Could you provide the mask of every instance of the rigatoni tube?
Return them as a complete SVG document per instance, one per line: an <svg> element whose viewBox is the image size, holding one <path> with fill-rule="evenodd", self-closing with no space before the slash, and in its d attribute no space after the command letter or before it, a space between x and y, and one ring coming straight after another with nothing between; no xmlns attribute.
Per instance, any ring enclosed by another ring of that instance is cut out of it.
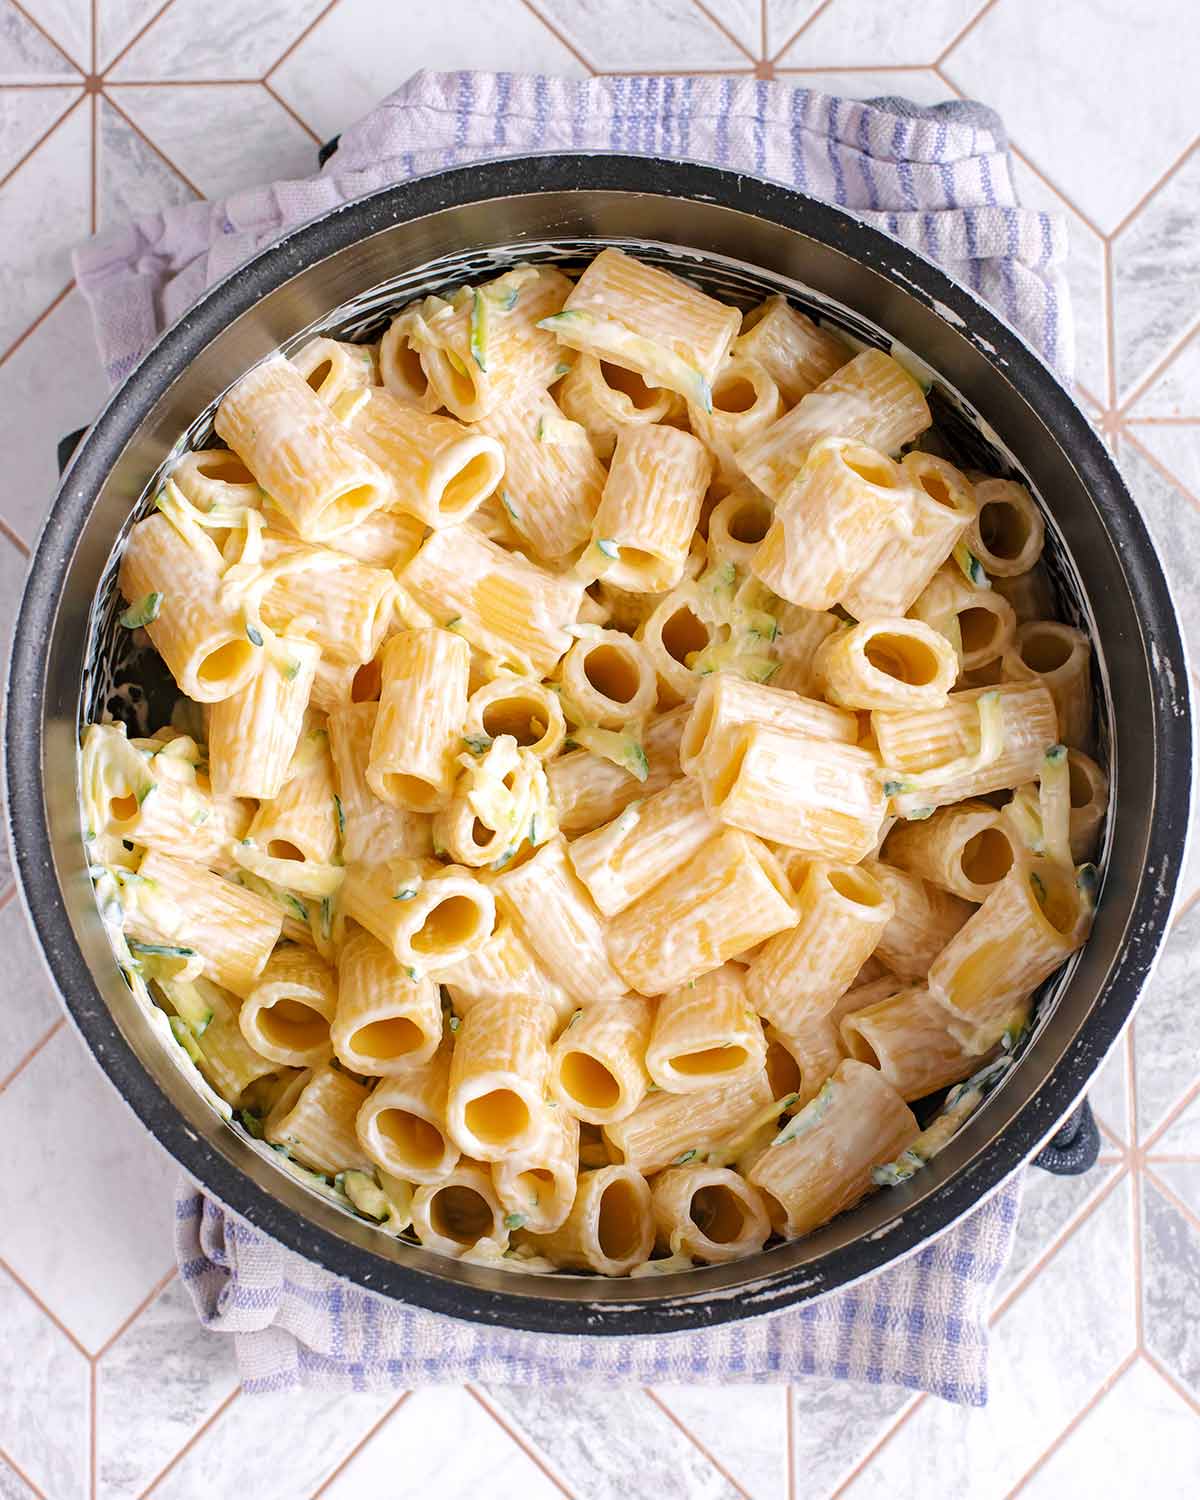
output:
<svg viewBox="0 0 1200 1500"><path fill-rule="evenodd" d="M909 988L845 1016L839 1024L848 1055L877 1069L905 1101L917 1100L968 1076L979 1067L979 1057L961 1046L948 1029L946 1013L923 988Z"/></svg>
<svg viewBox="0 0 1200 1500"><path fill-rule="evenodd" d="M579 354L557 390L558 406L568 419L583 426L598 458L606 463L610 459L619 433L627 426L639 426L660 423L682 410L682 399L666 388L649 385L642 376L589 354Z"/></svg>
<svg viewBox="0 0 1200 1500"><path fill-rule="evenodd" d="M646 718L656 706L658 690L655 670L648 654L641 644L618 630L598 630L576 641L562 662L560 670L562 707L576 723L605 728L619 728L631 722Z"/></svg>
<svg viewBox="0 0 1200 1500"><path fill-rule="evenodd" d="M1018 627L1011 645L1002 658L1005 675L1013 679L1038 680L1049 690L1055 706L1059 740L1066 745L1081 748L1089 747L1092 739L1093 704L1090 673L1091 643L1081 630L1058 621L1030 621Z"/></svg>
<svg viewBox="0 0 1200 1500"><path fill-rule="evenodd" d="M356 931L343 945L338 956L338 983L336 1017L330 1034L338 1060L355 1072L370 1076L389 1076L423 1065L432 1058L442 1038L442 1015L437 982L425 976L412 980L392 952L367 931Z"/></svg>
<svg viewBox="0 0 1200 1500"><path fill-rule="evenodd" d="M968 545L989 576L1012 577L1027 573L1038 561L1043 550L1045 527L1040 510L1027 489L1016 481L989 479L977 483L975 492L979 512L968 533Z"/></svg>
<svg viewBox="0 0 1200 1500"><path fill-rule="evenodd" d="M868 860L861 866L887 893L894 912L879 936L875 954L893 973L910 982L924 981L932 962L973 912L968 902L884 861Z"/></svg>
<svg viewBox="0 0 1200 1500"><path fill-rule="evenodd" d="M624 1276L649 1259L655 1241L650 1189L642 1175L630 1166L614 1165L580 1174L574 1203L565 1221L553 1234L532 1238L539 1252L561 1268L591 1270L607 1276Z"/></svg>
<svg viewBox="0 0 1200 1500"><path fill-rule="evenodd" d="M330 1030L339 997L335 972L310 948L287 944L276 949L242 1005L238 1022L244 1038L257 1052L278 1064L299 1067L317 1067L331 1054Z"/></svg>
<svg viewBox="0 0 1200 1500"><path fill-rule="evenodd" d="M454 790L455 756L459 749L468 696L469 652L466 641L452 632L437 629L403 631L388 640L382 658L383 685L378 713L373 730L366 781L379 799L400 808L424 813L446 806Z"/></svg>
<svg viewBox="0 0 1200 1500"><path fill-rule="evenodd" d="M362 1104L356 1118L356 1132L362 1149L382 1169L406 1181L423 1184L443 1181L458 1163L461 1154L446 1130L446 1102L449 1079L449 1052L443 1049L421 1065L384 1079Z"/></svg>
<svg viewBox="0 0 1200 1500"><path fill-rule="evenodd" d="M479 1161L495 1161L532 1146L545 1131L545 1097L549 1066L549 1041L554 1025L554 1013L546 1003L535 998L514 996L480 1002L472 1007L460 1025L452 1055L446 1108L447 1132L463 1152Z"/></svg>
<svg viewBox="0 0 1200 1500"><path fill-rule="evenodd" d="M491 890L464 867L400 858L379 866L348 865L340 893L341 909L383 943L412 977L442 971L479 950L491 935L495 921L495 903Z"/></svg>
<svg viewBox="0 0 1200 1500"><path fill-rule="evenodd" d="M210 773L214 790L225 796L271 799L279 794L298 743L320 656L319 647L307 640L293 639L283 642L289 662L285 669L273 657L263 662L260 671L235 693L211 707L208 738Z"/></svg>
<svg viewBox="0 0 1200 1500"><path fill-rule="evenodd" d="M369 1092L366 1087L345 1073L327 1064L298 1074L278 1098L264 1122L263 1135L269 1143L287 1147L291 1155L308 1168L328 1176L350 1169L372 1170L372 1164L360 1146L355 1130L355 1118Z"/></svg>
<svg viewBox="0 0 1200 1500"><path fill-rule="evenodd" d="M759 1074L765 1062L766 1045L761 1024L748 998L741 968L729 963L662 997L655 1014L653 1031L646 1053L646 1067L653 1081L661 1088L674 1093L692 1093Z"/></svg>
<svg viewBox="0 0 1200 1500"><path fill-rule="evenodd" d="M495 1191L507 1213L508 1223L520 1222L520 1226L532 1233L547 1233L558 1229L567 1218L575 1199L578 1184L580 1128L578 1119L564 1108L547 1111L547 1130L536 1144L492 1164L492 1178Z"/></svg>
<svg viewBox="0 0 1200 1500"><path fill-rule="evenodd" d="M651 1003L639 996L625 996L618 999L596 1001L577 1013L559 1036L551 1052L550 1080L552 1089L561 1106L581 1120L602 1126L632 1115L644 1097L651 1081L646 1069L646 1053L655 1016Z"/></svg>
<svg viewBox="0 0 1200 1500"><path fill-rule="evenodd" d="M679 764L685 775L699 776L703 764L714 756L726 753L719 747L732 739L739 728L754 723L793 732L797 735L855 746L859 730L856 716L842 709L789 691L752 682L729 673L717 673L704 680L687 720L679 747Z"/></svg>
<svg viewBox="0 0 1200 1500"><path fill-rule="evenodd" d="M646 897L614 918L608 932L608 950L614 967L632 989L650 997L680 987L795 923L796 913L785 876L766 846L745 832L729 829L712 839L649 892Z"/></svg>
<svg viewBox="0 0 1200 1500"><path fill-rule="evenodd" d="M897 823L889 835L882 851L887 862L970 902L981 903L1008 872L1017 854L1002 813L985 802L971 800L938 810L927 820Z"/></svg>
<svg viewBox="0 0 1200 1500"><path fill-rule="evenodd" d="M642 744L647 764L647 776L641 781L632 772L584 749L567 753L551 763L547 770L551 793L563 832L572 835L593 829L615 817L633 801L650 796L680 776L679 748L689 710L685 704L651 720L645 729Z"/></svg>
<svg viewBox="0 0 1200 1500"><path fill-rule="evenodd" d="M650 1175L670 1165L682 1165L728 1149L771 1108L774 1097L765 1069L758 1074L694 1094L651 1093L631 1116L603 1129L610 1156Z"/></svg>
<svg viewBox="0 0 1200 1500"><path fill-rule="evenodd" d="M770 1221L759 1193L738 1173L726 1168L694 1163L664 1171L654 1178L651 1189L658 1249L713 1264L723 1264L760 1251L771 1233Z"/></svg>
<svg viewBox="0 0 1200 1500"><path fill-rule="evenodd" d="M766 1148L749 1171L749 1181L764 1194L774 1228L791 1239L806 1234L858 1201L872 1187L872 1167L894 1160L919 1133L919 1124L898 1093L876 1069L858 1061L845 1060L812 1103L808 1103L781 1135L788 1137Z"/></svg>
<svg viewBox="0 0 1200 1500"><path fill-rule="evenodd" d="M420 1185L412 1198L412 1227L422 1246L455 1259L465 1255L485 1237L504 1247L508 1240L504 1210L496 1194L488 1170L478 1162L463 1160L441 1181Z"/></svg>
<svg viewBox="0 0 1200 1500"><path fill-rule="evenodd" d="M958 658L948 639L917 619L879 618L844 628L828 636L816 652L812 664L813 675L829 701L853 710L920 708L944 703L959 673Z"/></svg>
<svg viewBox="0 0 1200 1500"><path fill-rule="evenodd" d="M376 864L395 856L425 857L432 853L431 820L427 815L399 808L377 799L367 780L371 742L379 707L376 702L354 703L328 713L327 730L337 792L341 806L342 852L346 863Z"/></svg>

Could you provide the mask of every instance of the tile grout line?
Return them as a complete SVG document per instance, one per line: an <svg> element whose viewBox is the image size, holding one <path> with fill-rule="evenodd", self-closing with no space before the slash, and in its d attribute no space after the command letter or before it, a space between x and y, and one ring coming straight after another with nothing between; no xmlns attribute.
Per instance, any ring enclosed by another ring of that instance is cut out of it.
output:
<svg viewBox="0 0 1200 1500"><path fill-rule="evenodd" d="M165 0L160 7L134 34L104 66L102 70L97 67L96 72L106 80L111 70L117 66L146 34L174 4L174 0Z"/></svg>
<svg viewBox="0 0 1200 1500"><path fill-rule="evenodd" d="M35 1485L26 1472L11 1456L4 1448L0 1445L0 1460L9 1467L39 1500L48 1500L45 1492Z"/></svg>
<svg viewBox="0 0 1200 1500"><path fill-rule="evenodd" d="M348 1453L342 1458L311 1495L309 1500L318 1500L333 1482L392 1418L399 1409L413 1394L412 1389L402 1392L392 1405L367 1431Z"/></svg>
<svg viewBox="0 0 1200 1500"><path fill-rule="evenodd" d="M12 1267L6 1260L0 1257L0 1271L6 1273L11 1279L82 1355L90 1361L90 1354L86 1347L44 1301Z"/></svg>
<svg viewBox="0 0 1200 1500"><path fill-rule="evenodd" d="M37 139L17 161L0 179L1 190L21 169L58 128L74 111L85 96L84 90L80 89L76 97ZM68 88L76 85L67 85Z"/></svg>
<svg viewBox="0 0 1200 1500"><path fill-rule="evenodd" d="M1200 331L1200 317L1196 317L1177 339L1141 379L1128 395L1117 405L1117 410L1122 416L1156 384L1175 361L1184 351Z"/></svg>
<svg viewBox="0 0 1200 1500"><path fill-rule="evenodd" d="M1093 221L1068 195L1064 190L1043 171L1020 146L1010 140L1010 150L1034 175L1062 201L1101 242L1105 241L1104 232Z"/></svg>
<svg viewBox="0 0 1200 1500"><path fill-rule="evenodd" d="M828 1500L838 1500L875 1459L924 1404L931 1399L929 1392L922 1392L899 1412L885 1428L871 1448L862 1454L851 1469L828 1496Z"/></svg>
<svg viewBox="0 0 1200 1500"><path fill-rule="evenodd" d="M34 319L6 350L0 353L0 366L4 365L7 361L23 344L28 338L60 305L75 286L73 277L43 310Z"/></svg>
<svg viewBox="0 0 1200 1500"><path fill-rule="evenodd" d="M1125 429L1122 435L1160 475L1169 482L1196 508L1200 510L1200 497L1138 439L1135 434Z"/></svg>
<svg viewBox="0 0 1200 1500"><path fill-rule="evenodd" d="M321 145L321 138L297 112L273 87L265 77L259 84L266 92L294 121L312 140L317 145Z"/></svg>
<svg viewBox="0 0 1200 1500"><path fill-rule="evenodd" d="M1157 1373L1196 1414L1200 1417L1200 1402L1161 1360L1153 1351L1143 1348L1140 1352L1144 1362Z"/></svg>
<svg viewBox="0 0 1200 1500"><path fill-rule="evenodd" d="M575 44L529 0L520 0L525 9L569 51L591 76L597 76L599 71Z"/></svg>
<svg viewBox="0 0 1200 1500"><path fill-rule="evenodd" d="M1200 414L1191 416L1162 416L1124 417L1124 426L1200 426Z"/></svg>
<svg viewBox="0 0 1200 1500"><path fill-rule="evenodd" d="M245 87L265 84L265 79L257 76L244 75L232 77L196 79L174 78L104 80L104 93L108 96L111 90L140 89L200 89L220 87Z"/></svg>
<svg viewBox="0 0 1200 1500"><path fill-rule="evenodd" d="M767 8L768 0L760 0L760 61L769 64L768 49L768 21Z"/></svg>
<svg viewBox="0 0 1200 1500"><path fill-rule="evenodd" d="M657 1395L651 1388L643 1386L642 1392L665 1416L727 1482L743 1500L753 1500L752 1496L741 1486L701 1441L687 1426Z"/></svg>
<svg viewBox="0 0 1200 1500"><path fill-rule="evenodd" d="M995 6L998 0L986 0L986 2L946 45L934 60L933 66L938 69L952 51L957 48Z"/></svg>
<svg viewBox="0 0 1200 1500"><path fill-rule="evenodd" d="M136 1500L145 1500L170 1472L186 1455L204 1434L241 1395L240 1384L215 1408L205 1420L191 1435L186 1442L140 1493Z"/></svg>
<svg viewBox="0 0 1200 1500"><path fill-rule="evenodd" d="M1071 1435L1139 1358L1139 1350L1135 1348L1128 1353L1042 1452L1005 1495L1004 1500L1013 1500Z"/></svg>
<svg viewBox="0 0 1200 1500"><path fill-rule="evenodd" d="M90 174L90 225L92 234L96 234L99 224L99 148L100 126L100 95L94 92L91 97L90 109L91 119L89 164Z"/></svg>
<svg viewBox="0 0 1200 1500"><path fill-rule="evenodd" d="M90 0L90 76L96 77L98 71L98 54L99 0Z"/></svg>
<svg viewBox="0 0 1200 1500"><path fill-rule="evenodd" d="M8 1075L0 1079L0 1094L4 1093L8 1088L53 1038L66 1022L66 1016L60 1016L49 1029L18 1062Z"/></svg>
<svg viewBox="0 0 1200 1500"><path fill-rule="evenodd" d="M91 1357L94 1363L98 1363L120 1338L170 1283L178 1273L178 1267L173 1266L155 1283L148 1294L140 1301L134 1309Z"/></svg>
<svg viewBox="0 0 1200 1500"><path fill-rule="evenodd" d="M464 1384L462 1389L474 1399L492 1419L561 1492L569 1500L580 1499L555 1472L534 1445L523 1436L512 1423L502 1416L478 1388L472 1384Z"/></svg>
<svg viewBox="0 0 1200 1500"><path fill-rule="evenodd" d="M1196 136L1167 169L1142 195L1135 204L1113 229L1108 237L1111 241L1117 239L1132 222L1185 164L1187 160L1200 146L1200 136Z"/></svg>
<svg viewBox="0 0 1200 1500"><path fill-rule="evenodd" d="M1168 1200L1171 1204L1200 1236L1200 1216L1181 1199L1173 1188L1156 1173L1151 1164L1147 1163L1143 1170L1144 1178L1150 1181L1157 1191Z"/></svg>
<svg viewBox="0 0 1200 1500"><path fill-rule="evenodd" d="M11 6L52 45L81 76L86 76L86 71L71 55L24 6L20 0L10 0Z"/></svg>
<svg viewBox="0 0 1200 1500"><path fill-rule="evenodd" d="M764 58L764 61L775 64L830 6L834 0L822 0L816 8L784 43L775 54L770 57Z"/></svg>
<svg viewBox="0 0 1200 1500"><path fill-rule="evenodd" d="M328 4L311 20L293 40L284 51L265 71L260 81L265 82L294 52L333 11L340 4L340 0L331 0Z"/></svg>
<svg viewBox="0 0 1200 1500"><path fill-rule="evenodd" d="M135 134L176 174L189 190L196 194L196 197L203 200L206 196L142 129L120 105L114 97L106 91L103 96L111 107L126 123Z"/></svg>
<svg viewBox="0 0 1200 1500"><path fill-rule="evenodd" d="M31 552L28 545L2 516L0 518L0 532L22 555L25 559L29 559Z"/></svg>
<svg viewBox="0 0 1200 1500"><path fill-rule="evenodd" d="M754 65L760 61L707 6L703 0L691 0L692 6L709 20L735 47L739 52Z"/></svg>
<svg viewBox="0 0 1200 1500"><path fill-rule="evenodd" d="M1131 1204L1130 1223L1135 1336L1135 1348L1140 1351L1144 1346L1143 1281L1142 1275L1143 1253L1142 1238L1144 1211L1144 1180L1140 1161L1135 1158L1131 1168Z"/></svg>
<svg viewBox="0 0 1200 1500"><path fill-rule="evenodd" d="M900 64L894 65L880 64L851 68L834 65L812 65L780 66L773 61L769 64L781 75L796 74L837 74L851 72L858 74L923 72L932 71L927 64ZM725 72L730 70L719 70Z"/></svg>

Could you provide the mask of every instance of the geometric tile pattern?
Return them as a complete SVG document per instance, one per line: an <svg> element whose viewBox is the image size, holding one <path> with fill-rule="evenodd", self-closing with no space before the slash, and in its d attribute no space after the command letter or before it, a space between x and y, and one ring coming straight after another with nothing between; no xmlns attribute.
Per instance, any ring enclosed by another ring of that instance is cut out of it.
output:
<svg viewBox="0 0 1200 1500"><path fill-rule="evenodd" d="M257 1500L423 1491L451 1500L468 1495L784 1499L958 1493L976 1499L1195 1494L1200 1462L1200 977L1200 839L1178 920L1134 1026L1091 1091L1105 1140L1101 1167L1081 1181L1030 1174L1016 1247L995 1310L991 1405L971 1414L901 1390L812 1381L788 1390L666 1388L604 1395L470 1387L383 1397L242 1397L227 1342L200 1329L172 1268L168 1191L174 1171L106 1084L65 1022L35 952L0 851L0 947L8 979L0 1008L0 1136L7 1148L0 1239L0 1500L254 1495ZM6 481L0 509L0 652L4 653L25 561L54 488L54 441L95 414L106 393L84 306L70 279L70 246L105 223L312 168L314 148L417 68L488 66L567 73L699 70L784 78L865 97L898 92L925 102L973 94L998 106L1010 127L1023 198L1068 218L1082 395L1114 448L1167 561L1193 647L1200 653L1200 153L1194 106L1200 47L1192 0L1130 8L1078 0L932 0L910 7L865 0L638 0L635 25L628 0L36 0L0 0L0 442Z"/></svg>

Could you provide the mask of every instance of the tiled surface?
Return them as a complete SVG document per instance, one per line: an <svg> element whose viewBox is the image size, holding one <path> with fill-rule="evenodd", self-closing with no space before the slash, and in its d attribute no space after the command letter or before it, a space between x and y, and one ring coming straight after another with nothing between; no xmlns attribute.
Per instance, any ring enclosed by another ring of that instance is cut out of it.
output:
<svg viewBox="0 0 1200 1500"><path fill-rule="evenodd" d="M0 1002L0 1132L7 1158L0 1218L0 1500L154 1497L195 1500L252 1492L257 1500L426 1492L451 1500L472 1495L824 1500L931 1493L1093 1500L1144 1493L1166 1500L1200 1493L1200 1012L1195 1005L1200 908L1183 912L1136 1025L1092 1091L1106 1137L1104 1164L1083 1181L1031 1175L1017 1246L996 1314L992 1405L973 1414L897 1390L814 1382L789 1391L676 1389L608 1395L429 1389L404 1398L240 1397L229 1348L197 1326L170 1264L170 1167L108 1088L60 1017L0 859L0 944L7 980ZM1200 645L1200 260L1194 0L1160 0L1135 10L1116 0L931 0L919 6L827 0L261 0L0 0L0 638L8 637L20 575L53 486L53 441L94 414L105 390L66 252L94 226L310 167L314 148L417 67L490 66L574 72L653 69L754 71L857 94L906 93L925 102L975 92L1006 114L1025 198L1069 217L1082 384L1165 551L1193 645ZM1200 848L1186 891L1200 895Z"/></svg>

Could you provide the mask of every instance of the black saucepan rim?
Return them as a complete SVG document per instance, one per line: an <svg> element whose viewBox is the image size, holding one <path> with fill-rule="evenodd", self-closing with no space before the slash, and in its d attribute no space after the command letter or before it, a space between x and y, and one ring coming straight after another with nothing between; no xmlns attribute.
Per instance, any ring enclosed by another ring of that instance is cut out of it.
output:
<svg viewBox="0 0 1200 1500"><path fill-rule="evenodd" d="M568 1333L647 1334L710 1326L811 1298L849 1284L914 1251L989 1196L1038 1147L1077 1098L1135 1006L1164 937L1185 849L1191 754L1186 657L1168 588L1144 523L1097 434L1040 358L982 302L937 267L840 210L779 185L693 163L579 154L505 159L427 176L353 201L290 233L209 291L143 358L79 447L39 540L17 624L8 692L6 761L14 858L29 914L71 1016L113 1084L167 1151L226 1205L282 1243L353 1282L445 1314L527 1330ZM741 1294L728 1290L639 1303L637 1281L620 1302L559 1301L445 1280L385 1259L305 1219L243 1174L189 1127L131 1048L102 1001L73 933L56 875L42 786L46 658L63 582L96 495L116 458L164 389L226 325L295 274L379 230L444 209L531 193L582 189L697 198L746 212L839 249L887 275L901 290L979 333L976 348L1021 388L1073 460L1084 485L1100 502L1146 620L1154 621L1155 797L1146 872L1139 881L1126 930L1130 935L1087 1019L1037 1093L962 1171L875 1236L859 1239L795 1268L758 1270Z"/></svg>

